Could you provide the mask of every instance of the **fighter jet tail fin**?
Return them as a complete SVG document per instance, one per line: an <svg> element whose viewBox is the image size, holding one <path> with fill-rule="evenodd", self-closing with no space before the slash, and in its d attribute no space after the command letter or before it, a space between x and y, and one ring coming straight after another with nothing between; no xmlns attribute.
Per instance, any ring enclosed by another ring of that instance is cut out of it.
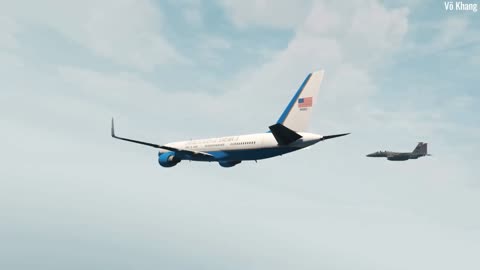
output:
<svg viewBox="0 0 480 270"><path fill-rule="evenodd" d="M428 155L427 150L427 143L419 142L416 147L413 151L412 153L414 154L427 155Z"/></svg>

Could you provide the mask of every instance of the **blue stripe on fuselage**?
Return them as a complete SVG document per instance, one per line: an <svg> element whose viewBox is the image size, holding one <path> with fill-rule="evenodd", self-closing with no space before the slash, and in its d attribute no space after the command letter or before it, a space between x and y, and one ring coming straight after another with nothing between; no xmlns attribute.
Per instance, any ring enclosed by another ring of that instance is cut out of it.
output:
<svg viewBox="0 0 480 270"><path fill-rule="evenodd" d="M245 149L231 150L219 151L215 151L207 152L213 156L213 158L203 157L194 157L191 159L186 158L187 160L202 161L228 161L232 160L236 161L241 160L257 160L269 158L276 156L281 155L301 149L302 148L296 147L275 147L271 148Z"/></svg>
<svg viewBox="0 0 480 270"><path fill-rule="evenodd" d="M312 75L311 72L306 78L291 100L278 120L277 123L282 124L284 124L283 123L287 117L295 103L298 98L303 90L306 84Z"/></svg>

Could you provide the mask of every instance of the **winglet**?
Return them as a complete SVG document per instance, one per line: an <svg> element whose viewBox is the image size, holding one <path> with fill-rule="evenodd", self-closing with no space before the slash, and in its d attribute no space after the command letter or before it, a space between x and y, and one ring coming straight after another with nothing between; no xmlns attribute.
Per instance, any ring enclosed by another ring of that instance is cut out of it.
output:
<svg viewBox="0 0 480 270"><path fill-rule="evenodd" d="M111 136L115 138L114 125L114 119L112 116L111 123Z"/></svg>
<svg viewBox="0 0 480 270"><path fill-rule="evenodd" d="M146 142L130 139L122 137L119 137L115 135L114 126L114 120L112 116L111 127L111 135L113 138L126 141L139 144L150 146L156 148L163 148L160 145Z"/></svg>

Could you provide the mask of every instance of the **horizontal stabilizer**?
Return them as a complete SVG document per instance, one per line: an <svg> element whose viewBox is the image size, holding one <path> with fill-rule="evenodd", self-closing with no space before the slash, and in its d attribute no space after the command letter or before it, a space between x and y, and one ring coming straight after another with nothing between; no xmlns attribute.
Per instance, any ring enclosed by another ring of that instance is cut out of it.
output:
<svg viewBox="0 0 480 270"><path fill-rule="evenodd" d="M290 129L281 124L276 124L269 127L269 128L279 145L287 145L303 137L291 129Z"/></svg>
<svg viewBox="0 0 480 270"><path fill-rule="evenodd" d="M323 136L321 139L321 141L335 138L348 135L351 133L344 133L342 134L331 135Z"/></svg>

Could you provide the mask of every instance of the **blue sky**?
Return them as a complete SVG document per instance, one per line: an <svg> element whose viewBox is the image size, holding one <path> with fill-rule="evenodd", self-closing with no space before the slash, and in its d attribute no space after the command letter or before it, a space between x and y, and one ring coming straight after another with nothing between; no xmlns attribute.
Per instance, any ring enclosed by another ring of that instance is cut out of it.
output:
<svg viewBox="0 0 480 270"><path fill-rule="evenodd" d="M201 1L52 1L1 1L0 5L0 47L2 148L0 176L0 235L1 269L107 269L354 269L479 269L480 219L477 214L480 203L479 162L479 118L480 14L471 12L445 11L443 1L353 1L341 4L336 1ZM160 168L153 149L114 141L109 136L109 119L115 115L119 134L160 143L184 139L261 132L274 123L307 73L320 67L326 71L312 123L311 131L323 134L353 132L348 136L285 156L256 163L243 163L227 171L216 164L183 162L171 169ZM378 150L412 150L418 141L428 141L431 158L399 163L364 158L365 154Z"/></svg>

